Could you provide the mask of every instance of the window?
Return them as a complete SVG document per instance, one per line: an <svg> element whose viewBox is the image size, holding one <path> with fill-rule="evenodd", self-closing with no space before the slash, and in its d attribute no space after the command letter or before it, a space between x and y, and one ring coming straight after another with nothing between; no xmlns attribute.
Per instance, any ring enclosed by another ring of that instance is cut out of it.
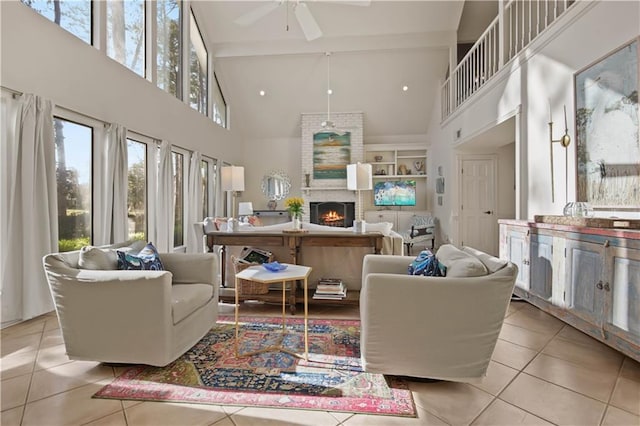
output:
<svg viewBox="0 0 640 426"><path fill-rule="evenodd" d="M179 0L158 0L156 17L157 27L156 45L157 49L156 57L157 75L157 86L180 99L181 96L180 88L181 70L181 4Z"/></svg>
<svg viewBox="0 0 640 426"><path fill-rule="evenodd" d="M147 145L141 142L138 142L131 139L127 139L128 155L128 186L127 205L129 229L128 238L136 240L146 240L147 222L147 159Z"/></svg>
<svg viewBox="0 0 640 426"><path fill-rule="evenodd" d="M126 1L109 1L106 3L107 11L107 47L106 52L108 56L124 65L144 78L145 68L145 17L144 0L128 0Z"/></svg>
<svg viewBox="0 0 640 426"><path fill-rule="evenodd" d="M92 162L93 128L55 117L54 122L55 152L57 191L59 244L59 251L70 251L79 249L91 243L92 207Z"/></svg>
<svg viewBox="0 0 640 426"><path fill-rule="evenodd" d="M227 108L226 102L222 93L217 77L214 71L214 84L212 97L213 99L213 118L214 122L223 127L227 128L226 106Z"/></svg>
<svg viewBox="0 0 640 426"><path fill-rule="evenodd" d="M174 247L176 247L184 245L184 232L183 228L184 222L184 157L181 153L173 152L172 154L174 193Z"/></svg>
<svg viewBox="0 0 640 426"><path fill-rule="evenodd" d="M92 9L90 0L20 0L25 4L40 14L76 36L88 44L92 44L92 25Z"/></svg>
<svg viewBox="0 0 640 426"><path fill-rule="evenodd" d="M205 218L209 216L209 178L208 180L209 172L209 163L205 160L201 160L201 171L202 191L203 209L202 214L202 218Z"/></svg>
<svg viewBox="0 0 640 426"><path fill-rule="evenodd" d="M189 98L191 107L207 116L207 86L208 54L196 21L192 11L190 17L190 39L189 48L190 80L190 94Z"/></svg>

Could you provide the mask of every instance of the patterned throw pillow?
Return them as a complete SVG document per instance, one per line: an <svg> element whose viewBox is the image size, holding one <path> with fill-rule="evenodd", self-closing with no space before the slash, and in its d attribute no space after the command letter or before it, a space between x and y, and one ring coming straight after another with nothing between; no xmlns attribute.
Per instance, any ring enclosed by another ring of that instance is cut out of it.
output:
<svg viewBox="0 0 640 426"><path fill-rule="evenodd" d="M423 250L409 266L408 269L408 274L411 275L440 276L446 276L446 267L442 265L431 251L427 250Z"/></svg>
<svg viewBox="0 0 640 426"><path fill-rule="evenodd" d="M157 250L150 241L138 254L133 254L121 251L117 251L118 261L118 270L164 270L164 268Z"/></svg>

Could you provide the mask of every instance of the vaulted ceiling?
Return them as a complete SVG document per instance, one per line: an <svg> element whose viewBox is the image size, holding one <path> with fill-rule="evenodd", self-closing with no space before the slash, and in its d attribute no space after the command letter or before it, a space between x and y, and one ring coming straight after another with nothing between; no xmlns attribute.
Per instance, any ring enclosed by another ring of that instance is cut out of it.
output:
<svg viewBox="0 0 640 426"><path fill-rule="evenodd" d="M365 139L383 140L388 136L425 135L437 94L446 74L449 58L449 46L454 43L464 4L462 0L438 1L303 1L322 31L322 36L308 42L296 19L294 8L297 2L284 0L265 16L248 26L239 25L233 21L258 7L264 7L265 2L245 1L197 1L192 4L204 36L212 47L216 72L231 108L231 125L240 131L246 139L274 138L294 138L300 136L300 113L327 112L327 58L324 52L331 52L331 112L363 111L365 119L364 129ZM258 95L261 90L265 90L265 96Z"/></svg>

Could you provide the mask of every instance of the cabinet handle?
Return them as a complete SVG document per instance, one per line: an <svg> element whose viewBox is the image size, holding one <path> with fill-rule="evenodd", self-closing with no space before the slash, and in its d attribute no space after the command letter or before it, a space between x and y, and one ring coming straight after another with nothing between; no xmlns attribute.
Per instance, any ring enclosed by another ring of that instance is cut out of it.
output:
<svg viewBox="0 0 640 426"><path fill-rule="evenodd" d="M605 291L609 292L610 290L610 286L608 282L604 284L604 287Z"/></svg>
<svg viewBox="0 0 640 426"><path fill-rule="evenodd" d="M604 289L603 288L603 284L602 281L600 281L596 284L596 288L600 290Z"/></svg>

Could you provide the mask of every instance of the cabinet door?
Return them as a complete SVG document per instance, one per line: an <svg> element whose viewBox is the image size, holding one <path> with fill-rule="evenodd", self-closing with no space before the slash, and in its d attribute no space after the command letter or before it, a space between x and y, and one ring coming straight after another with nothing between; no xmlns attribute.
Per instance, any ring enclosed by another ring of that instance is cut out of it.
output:
<svg viewBox="0 0 640 426"><path fill-rule="evenodd" d="M508 259L518 267L518 275L516 279L516 286L524 290L529 290L529 270L527 258L528 254L528 231L522 228L508 228L507 233L507 253Z"/></svg>
<svg viewBox="0 0 640 426"><path fill-rule="evenodd" d="M640 250L617 247L609 247L607 250L608 272L604 287L606 300L605 328L625 339L640 345Z"/></svg>
<svg viewBox="0 0 640 426"><path fill-rule="evenodd" d="M529 276L530 292L546 300L550 300L552 296L552 283L553 271L552 267L553 239L551 236L533 234L530 238L529 257L530 278Z"/></svg>
<svg viewBox="0 0 640 426"><path fill-rule="evenodd" d="M568 294L566 295L567 307L571 312L587 321L598 326L602 325L603 299L604 246L599 244L571 240L567 240L566 249L566 283Z"/></svg>

